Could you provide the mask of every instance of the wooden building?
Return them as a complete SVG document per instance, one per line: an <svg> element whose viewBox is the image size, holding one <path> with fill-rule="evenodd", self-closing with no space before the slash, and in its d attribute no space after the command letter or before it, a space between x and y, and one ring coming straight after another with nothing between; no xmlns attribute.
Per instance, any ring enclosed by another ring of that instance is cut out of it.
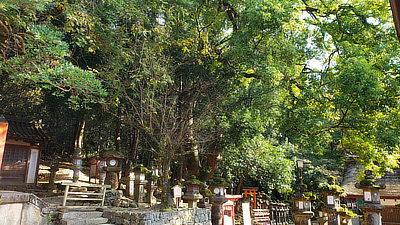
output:
<svg viewBox="0 0 400 225"><path fill-rule="evenodd" d="M47 145L49 138L41 129L37 123L25 120L12 118L5 118L1 114L0 119L0 183L8 183L15 184L20 183L33 184L37 182L39 164L40 160L40 152L43 147Z"/></svg>
<svg viewBox="0 0 400 225"><path fill-rule="evenodd" d="M382 183L386 185L386 188L379 191L381 200L381 204L385 206L384 210L381 212L382 218L382 225L391 224L400 224L400 207L395 206L400 204L400 168L394 168L392 173L386 173L382 178L378 179L379 183ZM349 156L346 164L344 178L342 183L342 187L346 190L347 196L343 199L347 205L347 208L357 213L361 207L359 206L365 202L363 202L363 193L362 189L357 189L354 185L358 182L356 179L357 172L361 165L357 165L353 157Z"/></svg>

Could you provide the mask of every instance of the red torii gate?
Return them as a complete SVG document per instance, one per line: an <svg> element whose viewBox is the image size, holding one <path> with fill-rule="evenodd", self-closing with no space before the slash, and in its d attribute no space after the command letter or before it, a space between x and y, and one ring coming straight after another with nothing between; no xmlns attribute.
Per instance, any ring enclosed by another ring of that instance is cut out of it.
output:
<svg viewBox="0 0 400 225"><path fill-rule="evenodd" d="M244 197L242 198L246 199L247 197L247 195L251 195L253 198L253 209L256 209L256 196L258 188L256 187L254 188L245 188L241 189L243 190L243 195Z"/></svg>

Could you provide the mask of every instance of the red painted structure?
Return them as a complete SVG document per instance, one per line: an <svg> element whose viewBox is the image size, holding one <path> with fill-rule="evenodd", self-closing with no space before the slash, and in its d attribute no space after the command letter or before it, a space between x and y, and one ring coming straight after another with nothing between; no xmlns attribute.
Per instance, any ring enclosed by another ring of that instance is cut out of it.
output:
<svg viewBox="0 0 400 225"><path fill-rule="evenodd" d="M223 225L234 225L235 223L235 215L234 217L235 208L234 210L235 201L243 197L240 195L225 195L226 198L228 198L228 200L227 202L223 204Z"/></svg>
<svg viewBox="0 0 400 225"><path fill-rule="evenodd" d="M244 188L242 189L243 191L243 198L247 198L248 195L251 195L253 198L253 209L256 209L256 196L258 188Z"/></svg>

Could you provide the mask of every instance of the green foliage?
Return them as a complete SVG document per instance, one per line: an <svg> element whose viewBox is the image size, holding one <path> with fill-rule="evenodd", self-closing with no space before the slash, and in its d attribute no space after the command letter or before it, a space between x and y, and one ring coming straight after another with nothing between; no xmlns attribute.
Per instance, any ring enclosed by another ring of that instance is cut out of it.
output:
<svg viewBox="0 0 400 225"><path fill-rule="evenodd" d="M167 175L171 162L196 150L204 163L209 155L222 153L222 167L225 173L236 182L246 176L258 182L265 189L276 189L283 193L291 192L293 164L289 159L302 158L308 161L303 170L303 177L310 190L315 190L325 175L340 175L346 154L357 155L358 162L378 175L398 165L400 136L398 43L387 0L315 1L268 1L258 0L202 1L198 0L166 1L69 1L50 2L43 0L11 1L7 0L0 3L0 100L3 110L14 115L44 117L60 134L55 135L57 149L64 146L74 117L85 115L88 119L87 144L88 154L114 148L116 118L122 122L122 150L128 160L148 163L148 158L155 158ZM319 59L323 68L311 68L310 59ZM164 183L168 183L168 176L164 176Z"/></svg>
<svg viewBox="0 0 400 225"><path fill-rule="evenodd" d="M341 196L345 196L346 194L344 189L338 185L325 183L321 183L319 187L320 191L323 192L332 193L337 194Z"/></svg>
<svg viewBox="0 0 400 225"><path fill-rule="evenodd" d="M239 146L233 145L227 146L222 157L223 168L227 169L230 175L238 177L248 175L259 182L263 189L268 190L276 189L283 193L287 193L291 191L290 184L292 180L292 162L285 158L285 149L281 146L272 146L261 136L257 136L250 139L241 141L243 142Z"/></svg>

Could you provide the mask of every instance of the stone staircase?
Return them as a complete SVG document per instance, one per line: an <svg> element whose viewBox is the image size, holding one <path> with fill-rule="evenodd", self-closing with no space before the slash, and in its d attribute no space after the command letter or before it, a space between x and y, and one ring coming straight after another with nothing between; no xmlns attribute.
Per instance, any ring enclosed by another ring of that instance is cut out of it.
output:
<svg viewBox="0 0 400 225"><path fill-rule="evenodd" d="M66 210L65 212L61 212L59 216L60 225L111 225L113 224L108 223L108 219L103 217L103 212L91 209L75 209L71 210Z"/></svg>

